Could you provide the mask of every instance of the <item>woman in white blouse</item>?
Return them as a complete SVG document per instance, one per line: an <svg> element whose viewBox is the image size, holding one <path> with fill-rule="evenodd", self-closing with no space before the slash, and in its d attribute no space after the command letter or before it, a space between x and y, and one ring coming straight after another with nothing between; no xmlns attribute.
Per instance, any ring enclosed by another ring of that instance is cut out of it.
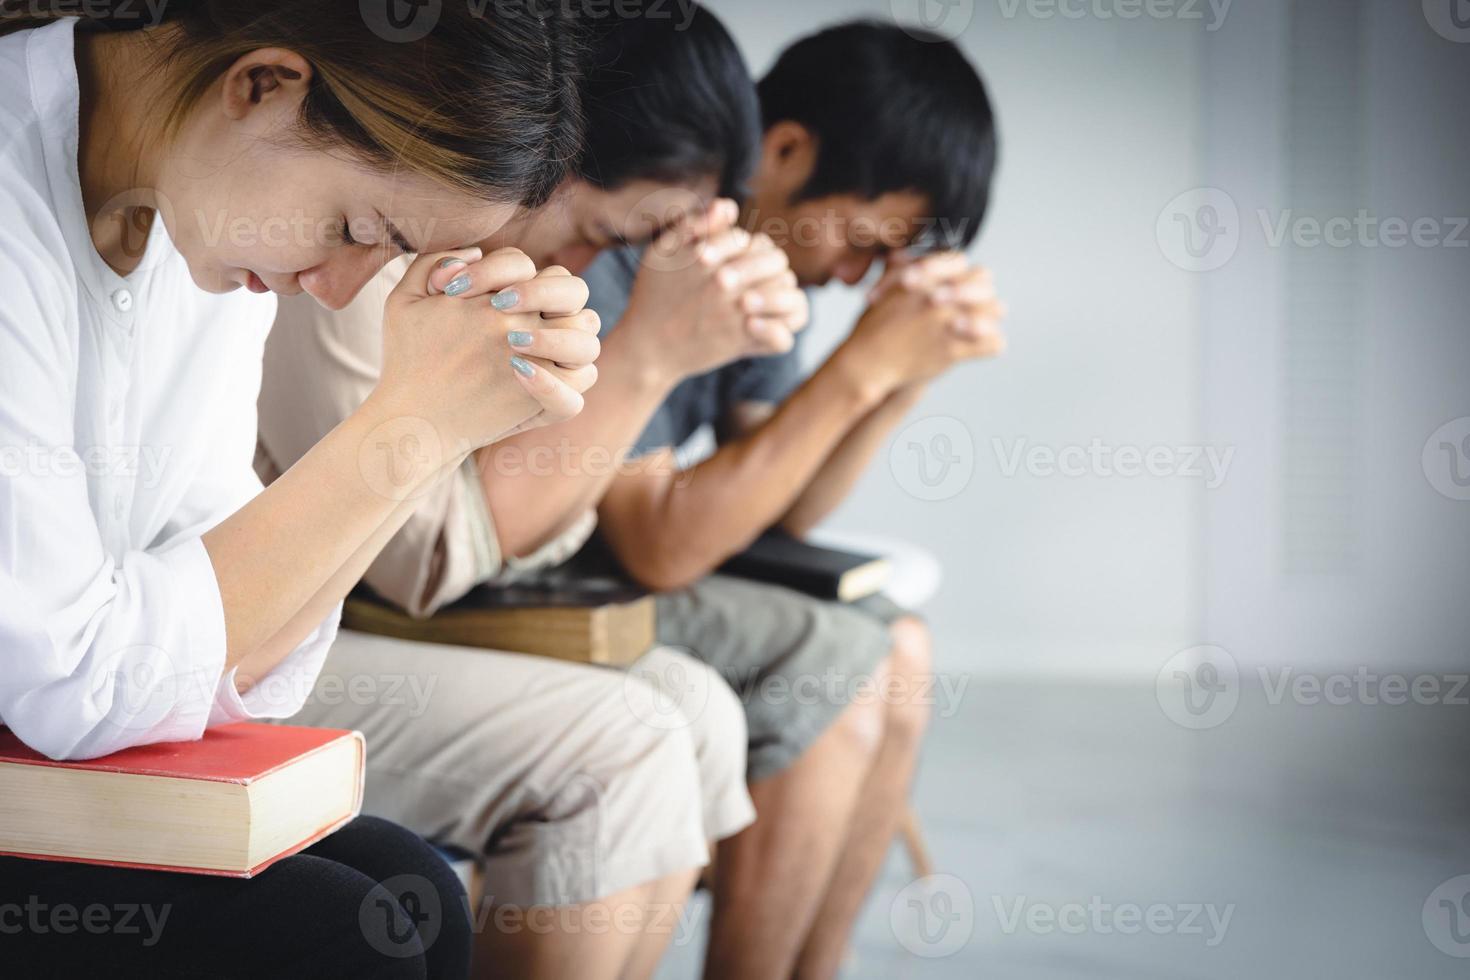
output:
<svg viewBox="0 0 1470 980"><path fill-rule="evenodd" d="M575 414L594 375L596 320L582 312L586 286L566 274L507 281L524 256L454 249L492 234L521 207L542 203L578 150L579 48L564 21L498 5L432 5L434 24L393 21L367 3L203 0L170 4L158 29L94 31L69 20L0 26L0 516L0 720L33 748L59 760L97 757L134 744L197 738L210 725L295 713L334 638L340 601L424 490L471 452L510 431ZM108 903L163 910L159 933L47 929L44 913L18 932L0 928L0 961L21 975L54 974L455 976L467 972L469 935L462 894L428 846L390 823L364 819L251 882L0 858L0 911L17 902L55 909ZM307 293L337 309L394 254L420 254L386 306L383 378L371 398L264 493L251 470L261 351L279 294ZM514 357L505 335L535 325L535 346ZM369 909L390 908L390 920L371 929Z"/></svg>

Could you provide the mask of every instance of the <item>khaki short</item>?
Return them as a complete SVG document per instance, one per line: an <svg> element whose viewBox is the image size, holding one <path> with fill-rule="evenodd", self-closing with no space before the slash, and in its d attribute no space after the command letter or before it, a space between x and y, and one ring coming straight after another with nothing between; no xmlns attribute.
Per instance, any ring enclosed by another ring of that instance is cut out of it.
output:
<svg viewBox="0 0 1470 980"><path fill-rule="evenodd" d="M657 596L658 642L683 650L716 670L745 704L748 733L748 780L752 783L776 774L790 766L841 713L891 649L888 626L907 612L880 595L852 604L819 600L789 589L730 576L712 575L685 589Z"/></svg>
<svg viewBox="0 0 1470 980"><path fill-rule="evenodd" d="M402 824L435 842L482 856L487 898L509 905L568 905L588 902L708 862L708 842L728 837L754 821L754 811L745 786L745 728L740 703L712 671L674 651L655 648L627 672L543 658L389 639L343 630L308 702L291 723L362 730L368 750L364 812Z"/></svg>

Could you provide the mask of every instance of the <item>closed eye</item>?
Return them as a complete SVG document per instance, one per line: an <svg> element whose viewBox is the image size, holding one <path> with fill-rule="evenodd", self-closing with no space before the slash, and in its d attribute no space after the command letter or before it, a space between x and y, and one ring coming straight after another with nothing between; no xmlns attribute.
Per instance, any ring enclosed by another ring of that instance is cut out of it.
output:
<svg viewBox="0 0 1470 980"><path fill-rule="evenodd" d="M379 214L381 229L387 233L386 237L389 242L403 254L413 254L415 249L393 225ZM341 242L347 246L380 247L373 243L360 241L351 233L350 220L344 215L339 231Z"/></svg>

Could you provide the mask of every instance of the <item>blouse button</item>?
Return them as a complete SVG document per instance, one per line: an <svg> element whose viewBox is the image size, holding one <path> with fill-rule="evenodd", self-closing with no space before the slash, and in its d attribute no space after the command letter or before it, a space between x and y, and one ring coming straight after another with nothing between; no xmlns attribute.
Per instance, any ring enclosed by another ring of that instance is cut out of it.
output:
<svg viewBox="0 0 1470 980"><path fill-rule="evenodd" d="M111 296L112 302L117 311L125 314L131 310L133 303L133 298L131 292L123 287L113 292Z"/></svg>

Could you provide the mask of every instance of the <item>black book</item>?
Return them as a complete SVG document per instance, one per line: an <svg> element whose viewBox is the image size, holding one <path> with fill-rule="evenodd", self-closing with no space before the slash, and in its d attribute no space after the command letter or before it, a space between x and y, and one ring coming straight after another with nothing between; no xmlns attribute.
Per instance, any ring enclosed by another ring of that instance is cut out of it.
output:
<svg viewBox="0 0 1470 980"><path fill-rule="evenodd" d="M873 595L885 587L891 575L891 565L886 558L822 547L804 542L780 531L769 531L743 552L727 560L720 568L722 573L786 587L823 599L851 602Z"/></svg>

